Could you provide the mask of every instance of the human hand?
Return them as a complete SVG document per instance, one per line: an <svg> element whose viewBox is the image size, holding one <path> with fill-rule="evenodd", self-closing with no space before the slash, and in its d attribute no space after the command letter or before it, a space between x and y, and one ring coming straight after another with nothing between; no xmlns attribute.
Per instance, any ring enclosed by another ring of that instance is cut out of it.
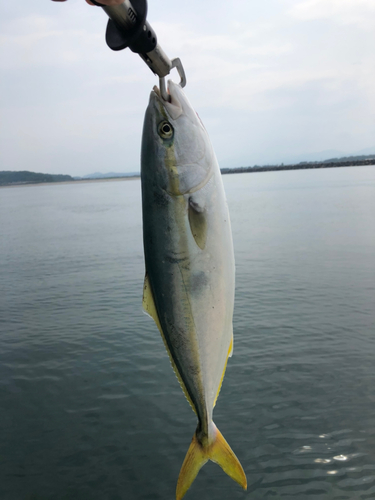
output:
<svg viewBox="0 0 375 500"><path fill-rule="evenodd" d="M99 3L100 3L106 6L111 6L118 5L122 4L124 0L99 0L98 4ZM86 0L87 3L91 5L95 5L88 0ZM51 0L54 1L67 1L65 0Z"/></svg>

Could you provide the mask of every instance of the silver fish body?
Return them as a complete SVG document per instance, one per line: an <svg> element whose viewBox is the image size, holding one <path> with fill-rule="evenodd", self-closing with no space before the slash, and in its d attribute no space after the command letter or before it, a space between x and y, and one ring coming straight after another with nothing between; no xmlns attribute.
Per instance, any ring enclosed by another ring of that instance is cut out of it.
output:
<svg viewBox="0 0 375 500"><path fill-rule="evenodd" d="M212 414L223 378L228 357L232 354L233 341L232 320L233 314L235 273L233 248L229 215L219 167L206 130L179 85L169 81L170 102L164 102L156 88L151 94L144 122L141 167L144 245L146 272L144 295L144 309L153 317L159 328L174 369L184 391L198 418L198 427L181 470L177 488L177 499L182 498L203 464L210 459L216 462L235 480L246 488L246 480L241 465L212 421Z"/></svg>

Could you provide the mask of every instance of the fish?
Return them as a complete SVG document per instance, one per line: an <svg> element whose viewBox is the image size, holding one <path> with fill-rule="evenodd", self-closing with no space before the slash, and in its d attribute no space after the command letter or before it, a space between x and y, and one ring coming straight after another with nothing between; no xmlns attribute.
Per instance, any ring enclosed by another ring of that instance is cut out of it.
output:
<svg viewBox="0 0 375 500"><path fill-rule="evenodd" d="M212 420L213 410L222 385L228 358L233 352L233 317L235 282L235 262L229 214L219 166L207 132L180 85L170 80L168 84L169 102L163 99L157 86L152 90L144 121L141 154L141 172L144 252L146 273L143 292L143 310L156 321L173 368L185 395L198 419L198 424L180 471L176 491L176 500L181 500L189 488L203 465L209 460L215 462L235 481L246 490L247 484L245 473L238 459Z"/></svg>

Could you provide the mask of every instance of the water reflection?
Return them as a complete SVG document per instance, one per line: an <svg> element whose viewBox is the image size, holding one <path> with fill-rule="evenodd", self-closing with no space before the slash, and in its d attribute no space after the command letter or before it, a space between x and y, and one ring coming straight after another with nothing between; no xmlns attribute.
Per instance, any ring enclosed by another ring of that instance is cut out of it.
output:
<svg viewBox="0 0 375 500"><path fill-rule="evenodd" d="M344 461L348 460L348 457L344 455L340 455L332 457L336 460L340 461Z"/></svg>

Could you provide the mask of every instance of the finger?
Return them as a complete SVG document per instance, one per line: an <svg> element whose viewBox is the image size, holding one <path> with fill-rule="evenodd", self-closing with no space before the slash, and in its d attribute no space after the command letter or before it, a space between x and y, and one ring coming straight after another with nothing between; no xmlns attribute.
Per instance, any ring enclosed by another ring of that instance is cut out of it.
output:
<svg viewBox="0 0 375 500"><path fill-rule="evenodd" d="M98 4L99 3L100 3L106 6L111 6L118 5L122 4L124 0L99 0ZM86 0L87 3L91 5L95 5L89 0ZM57 2L62 2L67 0L51 0Z"/></svg>
<svg viewBox="0 0 375 500"><path fill-rule="evenodd" d="M106 6L113 6L122 4L125 1L123 0L96 0L97 2ZM92 5L94 5L89 1L91 0L86 0L86 2Z"/></svg>

